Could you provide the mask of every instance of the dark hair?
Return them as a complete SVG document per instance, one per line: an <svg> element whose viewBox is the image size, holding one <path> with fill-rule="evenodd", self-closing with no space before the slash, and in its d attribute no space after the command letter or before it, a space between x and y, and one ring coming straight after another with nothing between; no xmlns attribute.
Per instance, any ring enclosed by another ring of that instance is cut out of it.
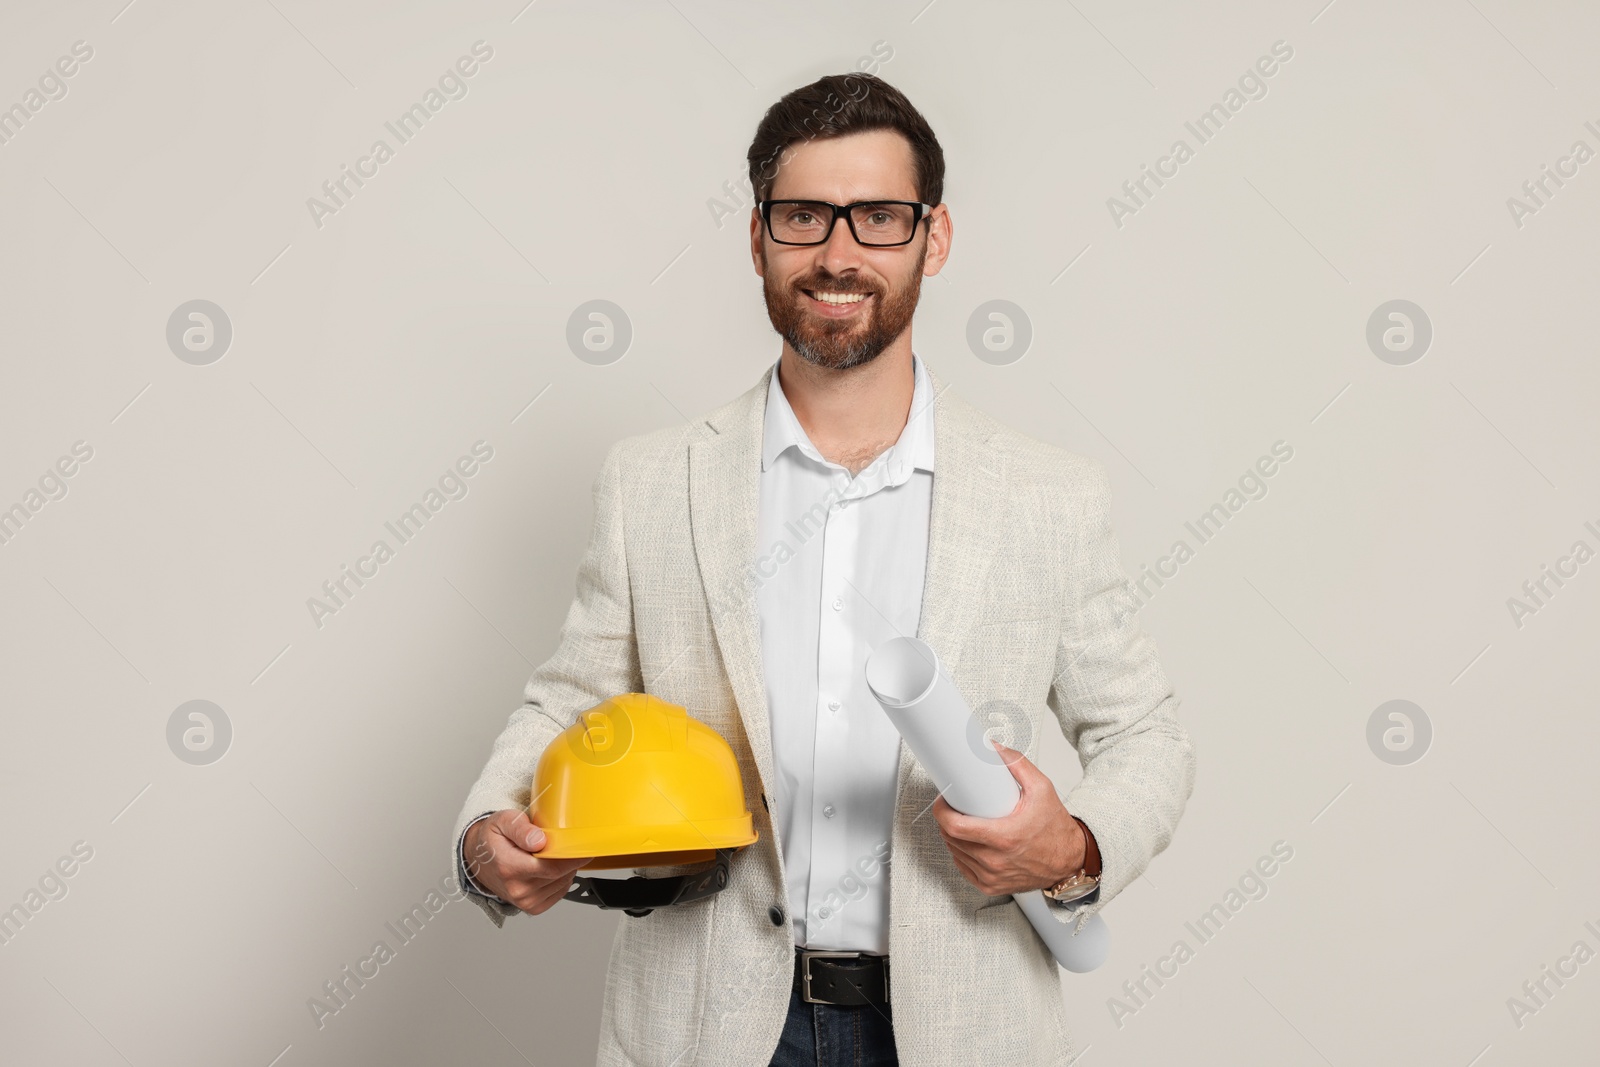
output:
<svg viewBox="0 0 1600 1067"><path fill-rule="evenodd" d="M927 121L898 89L874 75L861 73L826 76L786 94L768 109L758 126L748 153L749 179L757 200L767 199L782 164L788 161L789 150L798 143L881 129L894 130L906 138L912 148L918 197L928 204L939 205L943 194L944 164L942 149Z"/></svg>

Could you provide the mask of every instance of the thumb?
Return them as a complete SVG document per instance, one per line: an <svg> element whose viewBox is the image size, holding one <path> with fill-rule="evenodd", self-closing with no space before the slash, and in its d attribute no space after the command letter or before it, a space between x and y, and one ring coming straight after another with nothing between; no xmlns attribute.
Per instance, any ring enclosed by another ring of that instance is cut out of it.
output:
<svg viewBox="0 0 1600 1067"><path fill-rule="evenodd" d="M530 820L526 812L518 810L507 810L494 820L497 831L514 845L526 852L535 853L544 847L547 839L544 831Z"/></svg>
<svg viewBox="0 0 1600 1067"><path fill-rule="evenodd" d="M1027 791L1036 784L1037 776L1041 774L1027 758L1024 754L996 740L992 744L1023 791Z"/></svg>

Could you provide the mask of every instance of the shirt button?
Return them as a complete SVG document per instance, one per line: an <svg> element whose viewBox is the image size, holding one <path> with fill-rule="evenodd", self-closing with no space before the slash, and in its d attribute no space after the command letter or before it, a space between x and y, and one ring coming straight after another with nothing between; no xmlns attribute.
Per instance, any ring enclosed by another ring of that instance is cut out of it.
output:
<svg viewBox="0 0 1600 1067"><path fill-rule="evenodd" d="M830 916L831 910L825 906L820 908L818 913L820 918L826 919Z"/></svg>
<svg viewBox="0 0 1600 1067"><path fill-rule="evenodd" d="M768 915L770 920L774 926L781 926L784 921L784 912L778 905L773 905L769 907Z"/></svg>
<svg viewBox="0 0 1600 1067"><path fill-rule="evenodd" d="M824 817L831 818L835 815L835 810L834 806L830 804L825 806L822 810Z"/></svg>
<svg viewBox="0 0 1600 1067"><path fill-rule="evenodd" d="M842 610L843 604L842 598L837 597L832 601L832 606L835 611Z"/></svg>
<svg viewBox="0 0 1600 1067"><path fill-rule="evenodd" d="M828 705L829 709L836 712L840 709L841 703L837 700L831 700Z"/></svg>

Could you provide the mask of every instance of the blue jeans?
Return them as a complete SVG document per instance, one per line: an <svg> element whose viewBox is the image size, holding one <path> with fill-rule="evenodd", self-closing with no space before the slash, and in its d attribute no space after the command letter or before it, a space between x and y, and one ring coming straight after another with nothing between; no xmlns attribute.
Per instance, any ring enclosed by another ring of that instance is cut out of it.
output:
<svg viewBox="0 0 1600 1067"><path fill-rule="evenodd" d="M807 1003L802 998L798 977L792 986L788 1016L775 1054L768 1067L899 1067L889 1009L868 1005L850 1007Z"/></svg>

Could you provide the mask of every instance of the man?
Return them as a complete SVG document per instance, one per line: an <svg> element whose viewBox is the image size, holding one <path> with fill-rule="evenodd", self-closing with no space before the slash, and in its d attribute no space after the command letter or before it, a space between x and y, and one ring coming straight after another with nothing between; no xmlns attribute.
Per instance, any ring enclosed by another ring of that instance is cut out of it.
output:
<svg viewBox="0 0 1600 1067"><path fill-rule="evenodd" d="M596 521L557 652L536 671L457 820L453 845L463 885L497 925L519 910L538 915L561 900L583 860L539 859L544 835L526 817L532 771L545 745L584 711L621 692L649 692L687 708L733 746L761 839L735 855L730 883L719 895L621 921L606 983L599 1062L606 1065L1066 1065L1074 1059L1056 964L1009 894L1098 882L1098 891L1051 915L1074 923L1104 907L1167 846L1192 788L1195 757L1155 651L1130 609L1109 515L1109 481L1101 464L1013 431L950 394L912 349L911 324L922 277L936 275L950 255L953 222L942 199L943 154L928 124L899 91L872 76L830 76L788 94L765 114L750 150L752 259L783 351L754 388L693 424L622 439L608 452L594 490ZM1025 753L999 746L1021 790L1012 815L990 821L957 814L903 744L864 684L866 654L899 633L927 640L981 719L1008 723L1026 747L1047 708L1077 751L1085 774L1065 802Z"/></svg>

